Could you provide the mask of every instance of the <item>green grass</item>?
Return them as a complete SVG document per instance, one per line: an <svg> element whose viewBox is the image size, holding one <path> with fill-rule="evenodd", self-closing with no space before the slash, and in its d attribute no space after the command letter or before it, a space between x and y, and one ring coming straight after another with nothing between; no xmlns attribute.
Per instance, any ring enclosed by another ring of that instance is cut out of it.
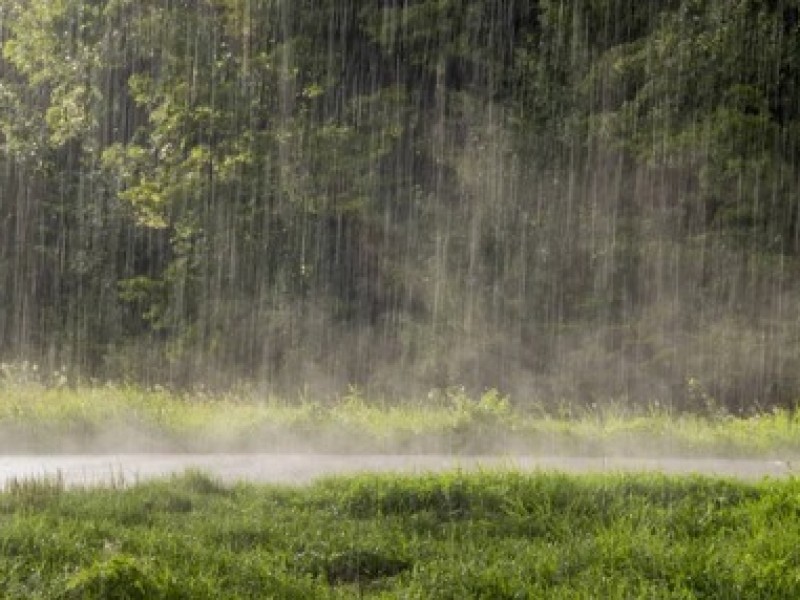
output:
<svg viewBox="0 0 800 600"><path fill-rule="evenodd" d="M74 387L0 380L0 452L25 452L154 450L211 451L431 452L466 453L622 454L691 456L710 455L793 458L800 456L800 413L780 410L745 418L720 413L708 415L674 414L660 406L634 410L615 404L577 410L556 409L546 410L523 399L508 399L491 390L476 398L456 389L433 393L425 398L391 403L376 399L366 400L357 390L324 402L306 398L282 399L249 393L240 395L178 394L163 390L124 386L94 386Z"/></svg>
<svg viewBox="0 0 800 600"><path fill-rule="evenodd" d="M310 487L224 486L200 473L190 472L183 476L124 489L65 490L59 480L14 482L0 497L0 597L12 599L253 598L488 598L799 598L800 589L800 480L763 481L756 484L694 477L525 475L514 473L450 474L424 477L370 476L324 480Z"/></svg>

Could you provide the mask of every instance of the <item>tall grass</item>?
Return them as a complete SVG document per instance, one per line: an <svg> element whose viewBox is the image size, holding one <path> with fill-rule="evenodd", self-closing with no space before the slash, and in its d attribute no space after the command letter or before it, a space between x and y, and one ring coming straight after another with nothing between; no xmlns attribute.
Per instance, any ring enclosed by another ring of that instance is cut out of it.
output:
<svg viewBox="0 0 800 600"><path fill-rule="evenodd" d="M196 471L184 476L123 489L66 490L52 485L25 484L0 495L0 597L12 599L47 598L113 599L124 598L453 598L800 598L800 481L793 479L750 484L698 477L521 475L516 473L450 474L420 477L372 476L330 479L305 488L226 486Z"/></svg>
<svg viewBox="0 0 800 600"><path fill-rule="evenodd" d="M708 414L677 414L661 406L645 404L635 410L628 404L612 403L580 408L555 404L550 408L505 397L492 389L475 398L459 387L400 402L365 398L356 388L337 398L321 401L303 396L291 399L249 393L217 395L204 392L184 393L122 385L88 386L47 385L34 381L0 380L0 450L8 452L159 450L196 451L252 451L510 453L579 454L700 455L800 457L800 413L779 409L748 417L735 417L722 411Z"/></svg>

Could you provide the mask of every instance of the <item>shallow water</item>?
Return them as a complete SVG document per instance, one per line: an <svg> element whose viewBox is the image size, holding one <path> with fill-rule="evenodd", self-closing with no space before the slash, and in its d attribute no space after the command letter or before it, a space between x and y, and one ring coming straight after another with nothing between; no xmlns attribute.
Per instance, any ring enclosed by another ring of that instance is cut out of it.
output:
<svg viewBox="0 0 800 600"><path fill-rule="evenodd" d="M405 455L241 454L119 454L115 455L48 455L0 456L0 489L16 478L60 477L67 485L89 485L130 484L149 479L183 472L188 469L199 469L227 482L246 481L268 483L305 484L323 476L382 472L424 473L454 470L474 471L479 469L581 473L616 472L658 472L668 474L696 474L753 479L765 477L784 477L792 474L792 465L786 461L771 460L662 458L491 456Z"/></svg>

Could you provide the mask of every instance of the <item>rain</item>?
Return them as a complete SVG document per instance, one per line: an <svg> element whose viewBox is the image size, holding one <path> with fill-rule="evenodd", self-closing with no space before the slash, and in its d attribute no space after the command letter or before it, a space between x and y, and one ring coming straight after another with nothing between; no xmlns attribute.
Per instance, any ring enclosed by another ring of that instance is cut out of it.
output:
<svg viewBox="0 0 800 600"><path fill-rule="evenodd" d="M0 359L11 365L26 362L77 381L125 381L183 389L248 387L272 393L333 396L353 386L390 399L461 386L474 393L497 388L520 406L664 405L678 411L724 410L739 416L793 406L798 395L798 252L800 245L798 8L796 2L476 0L62 0L0 1L0 178Z"/></svg>
<svg viewBox="0 0 800 600"><path fill-rule="evenodd" d="M0 596L4 598L516 598L800 598L800 408L800 0L0 0Z"/></svg>

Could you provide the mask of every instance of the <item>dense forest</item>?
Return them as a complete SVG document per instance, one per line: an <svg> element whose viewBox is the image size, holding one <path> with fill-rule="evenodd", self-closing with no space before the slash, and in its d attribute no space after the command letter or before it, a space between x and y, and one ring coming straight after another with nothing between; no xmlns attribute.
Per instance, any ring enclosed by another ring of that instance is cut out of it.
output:
<svg viewBox="0 0 800 600"><path fill-rule="evenodd" d="M448 386L496 387L520 403L658 402L681 409L745 412L795 404L800 387L800 1L778 0L0 0L0 360L37 363L45 374L63 368L84 377L186 386L250 383L276 390L335 391L351 383L390 397Z"/></svg>

